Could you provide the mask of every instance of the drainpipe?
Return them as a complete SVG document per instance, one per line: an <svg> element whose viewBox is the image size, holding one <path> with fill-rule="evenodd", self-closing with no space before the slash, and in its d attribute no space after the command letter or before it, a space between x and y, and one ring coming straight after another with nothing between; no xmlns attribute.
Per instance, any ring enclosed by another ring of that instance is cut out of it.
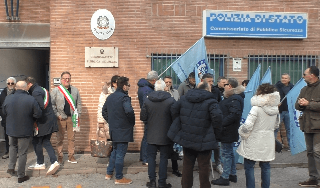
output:
<svg viewBox="0 0 320 188"><path fill-rule="evenodd" d="M6 16L7 15L6 19L9 20L10 20L8 8L7 0L5 0Z"/></svg>
<svg viewBox="0 0 320 188"><path fill-rule="evenodd" d="M14 16L13 7L13 0L11 0L11 20L14 20Z"/></svg>
<svg viewBox="0 0 320 188"><path fill-rule="evenodd" d="M19 20L19 0L17 0L16 13L16 15L15 20Z"/></svg>

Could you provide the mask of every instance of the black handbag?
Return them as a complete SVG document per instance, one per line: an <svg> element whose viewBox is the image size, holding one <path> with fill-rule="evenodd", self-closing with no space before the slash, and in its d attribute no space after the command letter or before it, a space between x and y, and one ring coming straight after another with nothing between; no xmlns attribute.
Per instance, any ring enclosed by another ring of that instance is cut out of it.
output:
<svg viewBox="0 0 320 188"><path fill-rule="evenodd" d="M275 140L275 151L279 153L282 151L283 147L282 143L276 139Z"/></svg>

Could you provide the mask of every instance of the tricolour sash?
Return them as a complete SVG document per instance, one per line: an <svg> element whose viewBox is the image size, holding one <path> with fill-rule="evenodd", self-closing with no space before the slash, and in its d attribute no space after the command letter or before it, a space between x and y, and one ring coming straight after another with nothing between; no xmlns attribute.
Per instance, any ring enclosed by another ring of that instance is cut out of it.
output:
<svg viewBox="0 0 320 188"><path fill-rule="evenodd" d="M62 85L61 85L59 86L58 87L58 88L60 91L64 96L67 101L74 112L73 113L72 117L73 127L73 131L78 131L76 132L80 131L79 120L79 115L76 108L75 102L72 96L66 88Z"/></svg>
<svg viewBox="0 0 320 188"><path fill-rule="evenodd" d="M44 91L45 92L44 101L44 108L45 110L48 105L49 101L49 94L47 90L45 88L41 87ZM34 122L34 136L38 135L38 127L36 122Z"/></svg>

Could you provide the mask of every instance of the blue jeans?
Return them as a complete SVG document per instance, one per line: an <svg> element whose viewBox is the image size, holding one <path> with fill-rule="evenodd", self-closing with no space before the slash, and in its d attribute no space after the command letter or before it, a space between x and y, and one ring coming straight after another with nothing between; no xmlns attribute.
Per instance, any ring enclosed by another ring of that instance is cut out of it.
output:
<svg viewBox="0 0 320 188"><path fill-rule="evenodd" d="M51 164L55 163L56 160L57 162L57 156L56 158L55 152L52 146L50 141L52 133L47 135L38 137L33 137L32 142L34 149L35 152L37 157L37 164L43 164L44 162L43 147L45 148L47 152L50 159Z"/></svg>
<svg viewBox="0 0 320 188"><path fill-rule="evenodd" d="M172 145L160 145L148 144L148 149L147 147L148 153L148 173L150 181L152 180L156 181L156 171L155 173L156 167L156 160L157 150L161 151L160 152L159 174L158 186L164 186L166 185L167 173L167 168L169 152L171 148L169 147Z"/></svg>
<svg viewBox="0 0 320 188"><path fill-rule="evenodd" d="M147 143L147 124L145 124L145 127L144 134L143 138L141 142L140 153L140 160L145 163L147 163L148 158L147 149L148 144Z"/></svg>
<svg viewBox="0 0 320 188"><path fill-rule="evenodd" d="M244 164L246 179L246 187L249 188L255 188L255 183L254 170L254 166L256 162L257 161L254 161L244 158ZM270 163L268 162L259 161L259 165L261 169L261 187L264 188L269 188L270 186Z"/></svg>
<svg viewBox="0 0 320 188"><path fill-rule="evenodd" d="M222 164L221 163L221 156L220 147L221 143L219 141L218 146L218 148L217 149L213 149L212 151L213 155L211 156L211 160L213 163L214 161L216 165Z"/></svg>
<svg viewBox="0 0 320 188"><path fill-rule="evenodd" d="M107 168L107 173L108 175L112 175L115 168L116 174L115 176L118 180L123 178L123 172L122 174L124 162L124 158L126 154L128 147L128 142L113 142L113 150L112 152L109 160L109 164Z"/></svg>
<svg viewBox="0 0 320 188"><path fill-rule="evenodd" d="M223 173L221 176L225 179L229 179L229 175L236 175L236 167L235 158L233 150L234 143L233 142L231 143L221 143L222 155Z"/></svg>
<svg viewBox="0 0 320 188"><path fill-rule="evenodd" d="M290 119L288 111L282 111L280 115L280 122L282 122L283 121L285 126L287 139L289 147L290 147ZM277 133L278 135L279 128L275 130L275 138L277 138Z"/></svg>

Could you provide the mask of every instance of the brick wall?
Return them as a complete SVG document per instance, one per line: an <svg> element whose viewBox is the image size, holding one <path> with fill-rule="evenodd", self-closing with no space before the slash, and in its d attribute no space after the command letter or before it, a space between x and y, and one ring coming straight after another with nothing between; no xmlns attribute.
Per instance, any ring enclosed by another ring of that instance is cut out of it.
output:
<svg viewBox="0 0 320 188"><path fill-rule="evenodd" d="M134 135L135 142L130 144L129 150L138 150L143 133L143 125L139 118L140 111L137 96L137 83L139 79L146 76L147 72L151 70L151 59L146 57L152 53L177 51L184 52L202 36L202 11L206 9L217 10L288 12L307 12L309 17L308 24L308 39L299 40L283 39L247 39L225 38L205 38L207 50L213 51L217 54L228 54L232 57L246 57L251 54L288 55L298 54L303 55L319 55L319 6L317 1L297 0L284 1L268 0L262 1L242 0L226 0L212 1L206 0L198 1L192 0L170 1L137 0L125 1L80 0L76 1L70 0L30 1L21 1L20 13L21 22L50 23L51 41L50 64L50 76L52 85L52 78L59 77L62 71L70 71L72 75L72 84L80 90L83 104L83 112L81 116L81 132L76 135L76 151L90 151L89 140L95 137L96 126L97 122L96 117L98 100L103 83L116 74L129 77L131 86L129 93L131 97L136 116L136 123ZM85 68L85 47L119 47L119 68ZM116 26L114 34L108 39L103 41L98 39L91 33L90 24L91 17L96 10L105 8L109 10L115 18ZM228 59L225 69L227 77L236 77L240 82L247 78L247 59L243 59L241 72L232 72L232 59ZM6 22L5 15L4 3L0 3L0 22Z"/></svg>

